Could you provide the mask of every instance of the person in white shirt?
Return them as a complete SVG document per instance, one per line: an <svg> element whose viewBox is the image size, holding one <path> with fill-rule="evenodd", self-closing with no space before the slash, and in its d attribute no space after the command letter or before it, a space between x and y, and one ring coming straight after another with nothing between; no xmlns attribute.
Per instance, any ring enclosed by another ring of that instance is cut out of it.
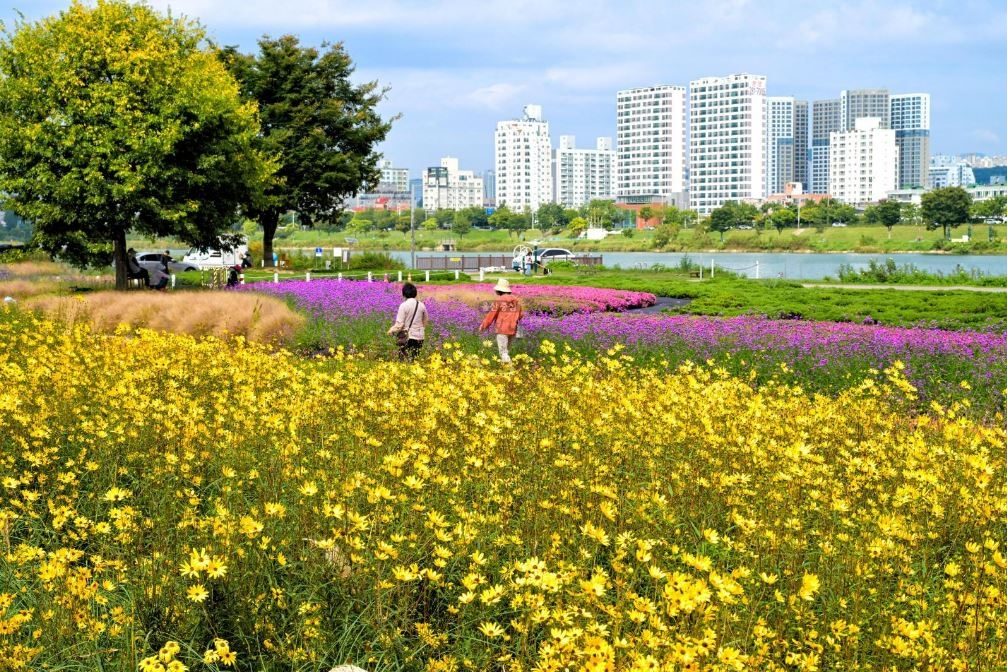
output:
<svg viewBox="0 0 1007 672"><path fill-rule="evenodd" d="M399 305L394 323L387 333L396 334L399 348L399 360L404 361L412 361L420 351L425 338L425 329L428 322L428 314L425 305L417 299L417 287L411 283L407 282L402 287L403 302ZM398 335L404 332L404 336Z"/></svg>

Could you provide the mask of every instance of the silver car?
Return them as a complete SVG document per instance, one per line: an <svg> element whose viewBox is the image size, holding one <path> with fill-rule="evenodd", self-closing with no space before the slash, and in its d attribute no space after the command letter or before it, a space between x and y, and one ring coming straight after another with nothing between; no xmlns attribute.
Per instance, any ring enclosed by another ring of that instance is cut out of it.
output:
<svg viewBox="0 0 1007 672"><path fill-rule="evenodd" d="M162 253L158 252L144 252L137 254L137 260L140 266L148 269L155 268L163 268L162 257ZM174 261L168 262L168 270L172 273L176 273L190 271L199 270L199 267L191 263Z"/></svg>

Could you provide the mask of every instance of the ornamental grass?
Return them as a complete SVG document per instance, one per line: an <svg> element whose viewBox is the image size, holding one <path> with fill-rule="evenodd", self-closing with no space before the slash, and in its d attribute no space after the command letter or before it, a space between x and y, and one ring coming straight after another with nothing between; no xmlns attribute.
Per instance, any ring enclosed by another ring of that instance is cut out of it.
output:
<svg viewBox="0 0 1007 672"><path fill-rule="evenodd" d="M977 423L957 404L912 414L917 393L898 361L826 396L787 382L786 373L759 383L712 364L639 362L617 346L590 359L545 337L511 369L445 341L413 365L366 359L342 351L312 359L246 341L122 329L111 334L45 320L17 308L0 308L0 659L4 670L321 670L349 662L371 670L993 670L1007 667L1007 523L1004 423Z"/></svg>
<svg viewBox="0 0 1007 672"><path fill-rule="evenodd" d="M98 331L113 332L121 328L134 329L143 328L196 336L239 337L263 343L282 344L290 342L305 322L305 318L274 297L237 293L229 291L180 291L164 292L140 290L127 292L106 291L68 296L51 294L29 298L23 303L26 307L37 310L69 326L85 324Z"/></svg>

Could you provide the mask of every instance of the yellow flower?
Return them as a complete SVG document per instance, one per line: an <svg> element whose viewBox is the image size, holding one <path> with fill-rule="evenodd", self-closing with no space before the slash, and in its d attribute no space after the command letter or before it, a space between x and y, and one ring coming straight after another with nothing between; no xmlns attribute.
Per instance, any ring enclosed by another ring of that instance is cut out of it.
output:
<svg viewBox="0 0 1007 672"><path fill-rule="evenodd" d="M199 575L199 570L195 568L187 561L183 561L180 566L180 573L182 576L187 578L196 577Z"/></svg>
<svg viewBox="0 0 1007 672"><path fill-rule="evenodd" d="M250 516L243 516L239 521L239 531L245 536L251 539L257 537L263 530L265 527Z"/></svg>
<svg viewBox="0 0 1007 672"><path fill-rule="evenodd" d="M267 502L264 507L265 516L281 518L285 517L286 511L286 507L282 503L276 502Z"/></svg>
<svg viewBox="0 0 1007 672"><path fill-rule="evenodd" d="M180 646L177 642L172 640L165 643L160 650L158 654L158 657L162 662L167 663L171 661L180 651Z"/></svg>
<svg viewBox="0 0 1007 672"><path fill-rule="evenodd" d="M197 584L189 587L187 590L187 596L190 601L200 603L204 601L208 598L209 594L205 587L201 584Z"/></svg>
<svg viewBox="0 0 1007 672"><path fill-rule="evenodd" d="M206 571L208 576L212 578L221 578L227 573L227 566L221 557L214 556L207 565Z"/></svg>
<svg viewBox="0 0 1007 672"><path fill-rule="evenodd" d="M805 573L802 579L802 585L798 592L800 598L807 601L812 601L820 586L819 578L814 574Z"/></svg>
<svg viewBox="0 0 1007 672"><path fill-rule="evenodd" d="M485 636L490 639L494 639L504 637L505 633L504 629L496 623L491 621L482 621L479 626L479 631Z"/></svg>

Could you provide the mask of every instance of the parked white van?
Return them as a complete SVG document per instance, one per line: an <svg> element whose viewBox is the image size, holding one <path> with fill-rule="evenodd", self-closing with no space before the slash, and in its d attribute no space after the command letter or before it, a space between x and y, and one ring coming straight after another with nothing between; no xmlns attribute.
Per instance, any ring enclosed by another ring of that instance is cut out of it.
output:
<svg viewBox="0 0 1007 672"><path fill-rule="evenodd" d="M248 252L247 244L243 243L235 246L233 250L209 249L203 252L197 248L190 248L183 259L183 263L197 266L201 268L226 267L240 265Z"/></svg>

